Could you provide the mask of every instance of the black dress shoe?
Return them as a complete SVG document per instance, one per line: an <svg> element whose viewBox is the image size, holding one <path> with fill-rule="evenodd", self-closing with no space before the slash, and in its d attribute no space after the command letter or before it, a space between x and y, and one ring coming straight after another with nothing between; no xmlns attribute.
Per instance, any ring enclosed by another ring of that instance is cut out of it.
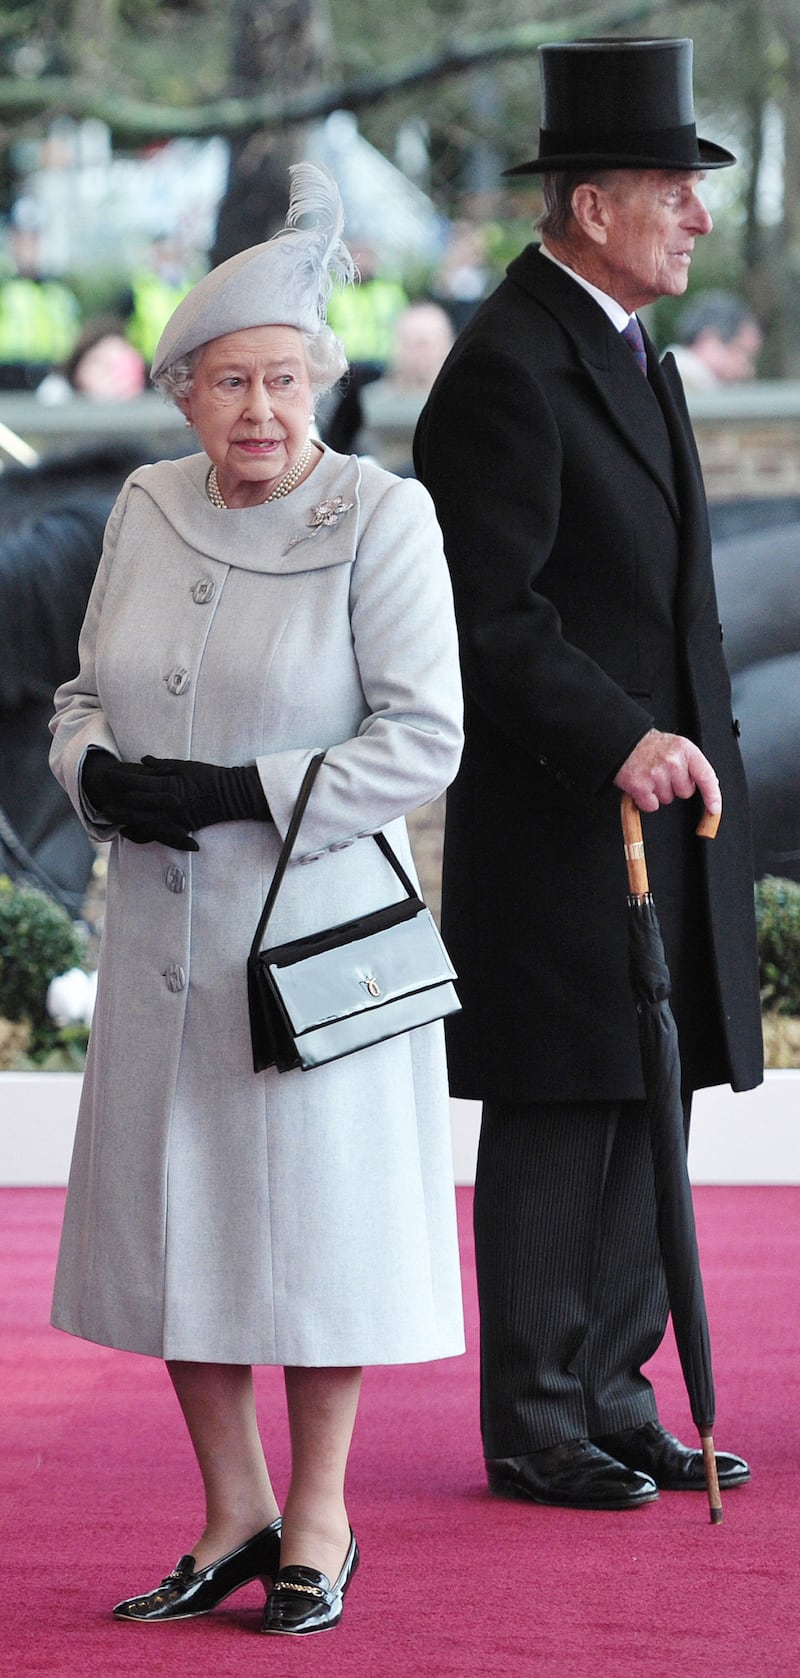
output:
<svg viewBox="0 0 800 1678"><path fill-rule="evenodd" d="M670 1491L691 1490L706 1491L706 1477L701 1450L685 1446L658 1422L648 1422L640 1426L598 1438L595 1442L599 1447L630 1467L650 1475L660 1489ZM720 1490L730 1489L748 1481L750 1477L749 1465L740 1456L725 1453L715 1453Z"/></svg>
<svg viewBox="0 0 800 1678"><path fill-rule="evenodd" d="M262 1632L285 1635L311 1634L334 1627L342 1617L344 1596L359 1562L359 1550L351 1528L349 1548L341 1571L333 1586L325 1574L301 1565L292 1565L282 1568L267 1599L262 1627Z"/></svg>
<svg viewBox="0 0 800 1678"><path fill-rule="evenodd" d="M124 1620L152 1622L183 1619L210 1613L220 1602L247 1583L257 1578L262 1580L266 1592L268 1582L276 1578L279 1568L281 1519L278 1518L242 1545L197 1572L192 1555L182 1555L173 1571L163 1579L159 1586L142 1596L121 1602L112 1610L115 1616Z"/></svg>
<svg viewBox="0 0 800 1678"><path fill-rule="evenodd" d="M632 1471L587 1440L577 1439L543 1449L527 1455L500 1459L488 1459L486 1465L490 1489L497 1495L527 1499L544 1504L583 1509L620 1510L638 1507L658 1497L656 1485L646 1474Z"/></svg>

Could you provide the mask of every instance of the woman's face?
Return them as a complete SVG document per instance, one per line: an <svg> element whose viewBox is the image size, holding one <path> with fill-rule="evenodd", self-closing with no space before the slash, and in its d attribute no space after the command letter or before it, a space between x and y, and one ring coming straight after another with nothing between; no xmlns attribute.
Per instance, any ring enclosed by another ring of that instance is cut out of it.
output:
<svg viewBox="0 0 800 1678"><path fill-rule="evenodd" d="M109 333L85 351L75 369L72 381L75 389L84 395L102 401L118 401L130 399L142 393L146 384L146 372L144 363L138 351L120 335Z"/></svg>
<svg viewBox="0 0 800 1678"><path fill-rule="evenodd" d="M180 408L193 425L203 448L217 468L217 482L227 505L240 508L263 502L296 460L308 439L313 401L302 337L295 328L275 325L242 329L213 340L204 346L195 369L190 396L181 400Z"/></svg>

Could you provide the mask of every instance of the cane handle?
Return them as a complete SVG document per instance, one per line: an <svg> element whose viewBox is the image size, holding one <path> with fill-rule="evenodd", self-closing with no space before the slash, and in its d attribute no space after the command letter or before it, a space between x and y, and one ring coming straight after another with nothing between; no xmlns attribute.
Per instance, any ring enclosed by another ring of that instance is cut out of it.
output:
<svg viewBox="0 0 800 1678"><path fill-rule="evenodd" d="M649 885L642 832L641 814L630 794L622 793L620 806L624 845L630 895L642 896L648 893ZM720 824L721 813L713 813L705 809L696 830L697 836L709 839L715 838Z"/></svg>
<svg viewBox="0 0 800 1678"><path fill-rule="evenodd" d="M717 834L721 818L721 812L713 813L705 809L696 830L697 836L713 840Z"/></svg>
<svg viewBox="0 0 800 1678"><path fill-rule="evenodd" d="M649 884L642 833L641 813L629 794L623 793L621 797L621 818L630 896L645 896L649 891Z"/></svg>

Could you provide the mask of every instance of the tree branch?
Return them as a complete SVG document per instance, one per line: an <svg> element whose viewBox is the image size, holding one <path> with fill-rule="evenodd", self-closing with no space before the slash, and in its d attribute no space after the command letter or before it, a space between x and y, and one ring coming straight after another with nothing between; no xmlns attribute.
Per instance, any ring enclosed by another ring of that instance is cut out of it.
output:
<svg viewBox="0 0 800 1678"><path fill-rule="evenodd" d="M676 0L621 0L617 3L594 8L564 24L534 22L511 29L485 33L448 44L440 50L330 86L319 86L279 95L269 93L250 98L224 97L200 106L183 109L128 98L78 78L0 79L0 117L29 118L63 116L102 119L117 142L140 144L150 140L183 137L201 138L219 134L232 137L254 130L268 130L324 117L337 109L359 110L420 84L430 84L492 62L531 55L545 42L580 39L609 29L631 27L665 9L675 10Z"/></svg>

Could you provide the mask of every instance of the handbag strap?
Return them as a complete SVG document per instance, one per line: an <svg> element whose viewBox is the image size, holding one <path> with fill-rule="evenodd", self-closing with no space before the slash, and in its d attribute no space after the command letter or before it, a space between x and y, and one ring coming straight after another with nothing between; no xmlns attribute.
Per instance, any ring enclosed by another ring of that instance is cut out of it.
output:
<svg viewBox="0 0 800 1678"><path fill-rule="evenodd" d="M325 752L319 752L311 759L303 779L251 947L250 954L251 959L257 955L277 898L314 782L325 757ZM371 836L397 875L409 898L420 900L418 893L383 832L376 832Z"/></svg>

